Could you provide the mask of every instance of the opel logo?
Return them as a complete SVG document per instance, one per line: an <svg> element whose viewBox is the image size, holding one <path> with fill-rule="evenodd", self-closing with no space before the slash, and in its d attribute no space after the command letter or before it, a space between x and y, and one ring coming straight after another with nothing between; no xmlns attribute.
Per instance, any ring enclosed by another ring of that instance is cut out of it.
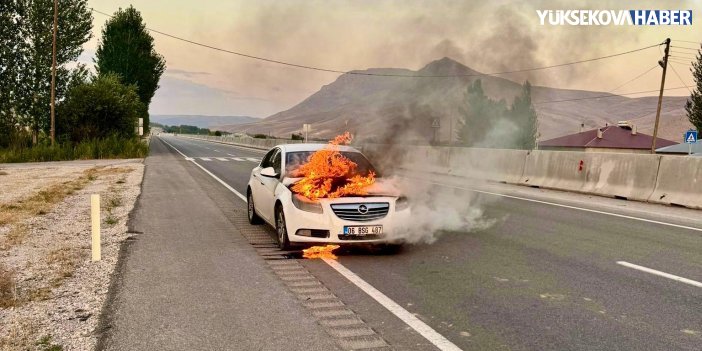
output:
<svg viewBox="0 0 702 351"><path fill-rule="evenodd" d="M366 205L360 205L358 208L358 212L361 214L366 214L368 211L368 209Z"/></svg>

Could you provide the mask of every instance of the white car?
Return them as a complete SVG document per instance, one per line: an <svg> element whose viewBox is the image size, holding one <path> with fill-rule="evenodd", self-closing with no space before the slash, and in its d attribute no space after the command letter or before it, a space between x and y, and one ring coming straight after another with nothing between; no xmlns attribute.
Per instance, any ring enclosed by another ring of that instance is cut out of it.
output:
<svg viewBox="0 0 702 351"><path fill-rule="evenodd" d="M287 250L295 246L309 246L319 244L381 244L387 247L396 247L401 245L401 233L394 232L395 223L405 223L409 216L409 206L406 198L395 195L372 195L332 198L322 198L313 202L289 189L299 178L293 178L291 173L308 159L311 154L329 145L323 144L288 144L275 146L263 157L258 167L252 170L247 189L248 219L251 224L260 224L265 221L276 229L280 249ZM337 146L341 154L357 164L356 173L366 176L370 171L377 173L367 159L360 151L348 146Z"/></svg>

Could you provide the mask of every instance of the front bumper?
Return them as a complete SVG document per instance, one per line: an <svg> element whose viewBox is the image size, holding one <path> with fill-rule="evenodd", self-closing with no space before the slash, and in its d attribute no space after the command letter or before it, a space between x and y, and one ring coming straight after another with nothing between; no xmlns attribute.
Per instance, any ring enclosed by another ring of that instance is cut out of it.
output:
<svg viewBox="0 0 702 351"><path fill-rule="evenodd" d="M403 234L395 230L400 223L406 223L410 217L410 210L407 208L396 212L395 205L395 198L374 198L347 198L328 200L330 199L321 200L323 213L314 213L300 210L291 204L284 208L289 239L291 243L308 244L337 244L342 245L365 244L399 243L403 241ZM389 202L389 209L386 216L379 219L367 221L354 221L341 219L332 211L331 204L348 203L367 203L370 202ZM383 226L383 233L379 235L369 234L365 236L352 236L344 234L344 226L378 226ZM319 235L321 231L328 231L328 237L310 236L297 235L298 231L306 230L318 231L313 233Z"/></svg>

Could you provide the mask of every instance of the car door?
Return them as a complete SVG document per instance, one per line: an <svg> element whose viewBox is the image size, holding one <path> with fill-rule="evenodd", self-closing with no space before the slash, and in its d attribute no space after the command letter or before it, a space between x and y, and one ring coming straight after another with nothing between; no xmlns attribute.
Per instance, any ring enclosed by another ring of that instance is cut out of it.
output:
<svg viewBox="0 0 702 351"><path fill-rule="evenodd" d="M258 213L264 220L269 220L264 213L267 205L264 202L265 185L266 183L264 178L261 174L262 169L272 166L273 155L277 152L279 152L277 147L271 150L263 157L259 166L253 169L252 174L251 190L255 206Z"/></svg>
<svg viewBox="0 0 702 351"><path fill-rule="evenodd" d="M277 177L267 177L260 174L261 192L260 190L261 204L263 204L259 207L261 210L261 216L271 223L274 223L275 190L280 182L282 159L282 153L280 149L276 148L274 153L271 156L270 162L266 167L272 167ZM259 206L257 202L257 206Z"/></svg>

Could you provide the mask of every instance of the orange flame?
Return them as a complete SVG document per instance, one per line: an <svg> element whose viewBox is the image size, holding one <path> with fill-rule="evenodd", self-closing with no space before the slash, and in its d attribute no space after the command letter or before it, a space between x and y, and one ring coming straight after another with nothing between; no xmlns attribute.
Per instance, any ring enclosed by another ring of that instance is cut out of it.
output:
<svg viewBox="0 0 702 351"><path fill-rule="evenodd" d="M358 165L342 155L339 151L338 145L347 145L352 139L350 133L346 132L331 140L328 146L315 152L309 157L308 161L296 170L296 175L303 178L292 186L291 190L312 200L316 200L320 198L335 198L352 195L366 195L368 187L375 183L375 174L372 172L366 176L358 175L352 175Z"/></svg>
<svg viewBox="0 0 702 351"><path fill-rule="evenodd" d="M340 247L339 245L327 245L325 246L314 246L303 250L303 257L310 259L325 259L323 258L332 259L337 259L336 255L332 251Z"/></svg>

